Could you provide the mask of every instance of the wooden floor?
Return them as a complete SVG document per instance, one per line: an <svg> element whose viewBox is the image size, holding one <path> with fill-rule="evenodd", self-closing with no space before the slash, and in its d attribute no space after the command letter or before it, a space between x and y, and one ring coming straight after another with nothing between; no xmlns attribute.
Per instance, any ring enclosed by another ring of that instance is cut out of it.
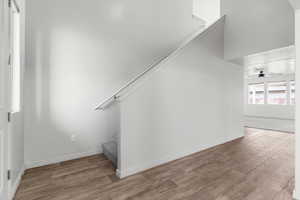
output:
<svg viewBox="0 0 300 200"><path fill-rule="evenodd" d="M23 178L15 199L20 200L135 200L256 200L291 200L294 186L294 134L248 129L245 138L221 145L213 148L127 178L119 181L115 176L112 164L101 155L85 158L44 167L27 170Z"/></svg>

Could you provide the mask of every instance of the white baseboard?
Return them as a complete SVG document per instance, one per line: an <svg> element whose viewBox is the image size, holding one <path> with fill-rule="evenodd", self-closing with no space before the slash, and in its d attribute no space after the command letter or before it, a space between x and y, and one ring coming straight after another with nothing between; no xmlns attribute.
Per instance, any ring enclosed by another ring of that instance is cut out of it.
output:
<svg viewBox="0 0 300 200"><path fill-rule="evenodd" d="M25 163L26 169L27 169L44 166L52 164L54 164L58 163L75 159L81 158L98 154L102 153L102 150L98 149L100 150L93 150L86 152L75 153L73 154L63 155L55 158L51 158L46 160L34 161L26 161Z"/></svg>
<svg viewBox="0 0 300 200"><path fill-rule="evenodd" d="M121 173L119 169L117 169L116 172L116 176L121 179L122 178Z"/></svg>
<svg viewBox="0 0 300 200"><path fill-rule="evenodd" d="M204 148L193 150L184 151L178 154L165 157L162 159L157 160L148 162L149 163L144 163L141 165L140 166L127 169L119 170L118 168L117 175L119 178L123 178L136 174L155 167L174 161L193 154L196 153L197 153L215 146L223 144L240 138L242 138L245 136L238 136L240 137L229 138L225 141L214 144L208 145Z"/></svg>
<svg viewBox="0 0 300 200"><path fill-rule="evenodd" d="M287 132L295 132L295 122L294 120L284 119L280 119L264 118L258 117L246 116L244 122L245 122L245 126L250 127L258 128L263 129L278 131Z"/></svg>
<svg viewBox="0 0 300 200"><path fill-rule="evenodd" d="M295 190L293 193L293 200L298 200L296 197Z"/></svg>
<svg viewBox="0 0 300 200"><path fill-rule="evenodd" d="M9 194L9 198L7 199L12 200L13 200L16 194L17 190L19 186L23 175L25 171L25 166L23 165L20 171L20 172L17 177L15 183L13 183L13 185L11 187Z"/></svg>

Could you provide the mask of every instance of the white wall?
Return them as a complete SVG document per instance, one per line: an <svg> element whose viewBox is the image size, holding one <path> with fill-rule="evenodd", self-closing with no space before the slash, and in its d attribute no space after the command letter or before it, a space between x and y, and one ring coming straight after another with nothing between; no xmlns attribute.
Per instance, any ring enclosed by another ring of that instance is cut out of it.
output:
<svg viewBox="0 0 300 200"><path fill-rule="evenodd" d="M119 167L121 178L155 166L233 139L243 136L242 122L243 110L243 67L223 61L223 34L224 20L222 20L198 37L176 55L164 64L144 81L120 101L121 117L120 163Z"/></svg>
<svg viewBox="0 0 300 200"><path fill-rule="evenodd" d="M246 0L242 1L230 0L221 0L221 14L226 14L227 18L225 29L225 59L234 59L255 53L287 46L294 44L294 19L293 10L288 0Z"/></svg>
<svg viewBox="0 0 300 200"><path fill-rule="evenodd" d="M221 15L220 10L220 0L194 0L194 15L202 19L207 23L205 24L210 24L217 20L220 16Z"/></svg>
<svg viewBox="0 0 300 200"><path fill-rule="evenodd" d="M244 109L245 119L244 117L245 126L250 127L266 129L282 131L289 132L295 132L295 106L291 105L282 106L280 105L256 105L248 104L246 100ZM247 92L245 95L246 99L247 97ZM247 91L247 88L244 89Z"/></svg>
<svg viewBox="0 0 300 200"><path fill-rule="evenodd" d="M246 115L244 119L245 123L246 128L247 127L264 129L271 130L287 132L292 133L295 131L295 122L294 120L286 119L277 119L273 117L269 118L263 117L247 116Z"/></svg>
<svg viewBox="0 0 300 200"><path fill-rule="evenodd" d="M184 1L180 0L91 0L80 1L66 0L27 0L27 49L26 92L25 151L26 163L31 167L92 154L99 152L99 145L110 140L114 132L115 122L108 117L114 115L102 112L95 112L93 108L129 80L142 71L151 63L164 56L173 49L187 36L199 27L199 21L192 18L192 0ZM75 141L71 141L72 135Z"/></svg>
<svg viewBox="0 0 300 200"><path fill-rule="evenodd" d="M245 126L250 127L266 129L282 131L287 132L295 132L295 106L291 105L287 105L283 106L279 105L256 105L248 104L246 100L245 102L244 111L245 116L244 118ZM247 93L246 91L245 94L245 98L247 98ZM245 89L247 92L247 87L245 87Z"/></svg>
<svg viewBox="0 0 300 200"><path fill-rule="evenodd" d="M299 9L300 7L300 1L298 0L289 0L289 1L294 8L295 9Z"/></svg>
<svg viewBox="0 0 300 200"><path fill-rule="evenodd" d="M295 198L299 200L300 198L300 133L300 106L298 106L300 97L300 92L297 91L296 94L297 103L296 108L296 146L295 144L296 150L296 154L295 152L296 158L296 164L295 173L296 177L295 179L296 183L295 188L296 189ZM296 49L296 66L297 64L296 71L296 88L298 88L300 79L300 30L300 7L297 8L299 9L295 11L295 20L296 28L295 26L296 43L295 41Z"/></svg>

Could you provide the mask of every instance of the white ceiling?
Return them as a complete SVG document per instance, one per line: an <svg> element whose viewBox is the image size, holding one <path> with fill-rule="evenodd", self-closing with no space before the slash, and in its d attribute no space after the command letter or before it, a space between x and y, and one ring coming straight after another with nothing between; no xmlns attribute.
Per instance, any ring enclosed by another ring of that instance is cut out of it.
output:
<svg viewBox="0 0 300 200"><path fill-rule="evenodd" d="M295 50L294 46L288 46L290 47L286 47L272 50L271 51L263 52L260 53L247 56L244 59L244 64L245 66L254 65L272 62L276 61L281 60L295 59Z"/></svg>

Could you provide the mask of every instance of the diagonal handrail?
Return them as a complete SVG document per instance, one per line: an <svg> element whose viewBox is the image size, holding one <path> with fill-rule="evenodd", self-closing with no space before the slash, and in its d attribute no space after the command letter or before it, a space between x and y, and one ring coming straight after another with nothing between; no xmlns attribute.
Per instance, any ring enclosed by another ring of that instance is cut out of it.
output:
<svg viewBox="0 0 300 200"><path fill-rule="evenodd" d="M103 110L109 105L119 98L121 93L131 86L151 71L152 71L158 67L161 63L165 62L176 54L183 48L193 40L201 34L205 33L209 28L215 25L218 21L223 19L224 17L225 19L225 15L220 18L204 28L203 27L199 29L184 41L181 43L179 47L170 53L166 56L160 59L149 66L146 70L139 74L128 82L122 87L115 92L114 91L113 95L103 101L95 107L95 110Z"/></svg>

